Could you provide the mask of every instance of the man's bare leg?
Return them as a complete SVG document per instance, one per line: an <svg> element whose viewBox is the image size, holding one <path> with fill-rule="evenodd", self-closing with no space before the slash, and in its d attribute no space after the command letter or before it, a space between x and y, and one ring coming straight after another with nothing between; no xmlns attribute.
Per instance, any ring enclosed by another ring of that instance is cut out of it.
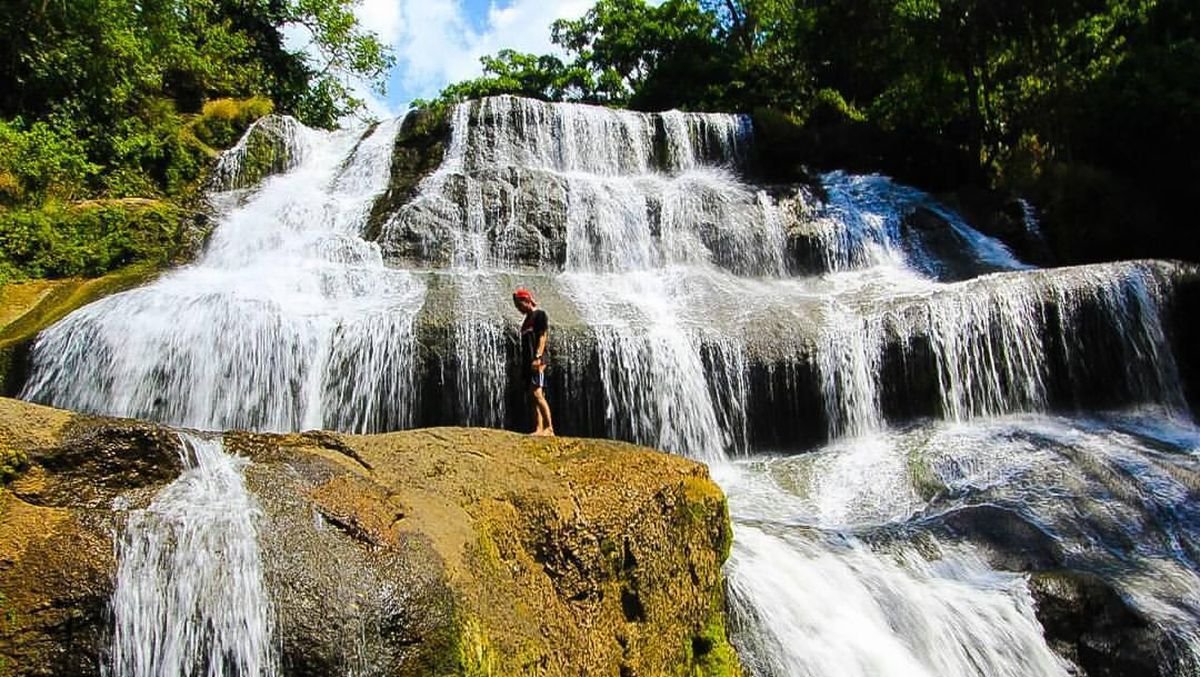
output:
<svg viewBox="0 0 1200 677"><path fill-rule="evenodd" d="M545 426L540 408L539 408L537 400L537 395L541 390L535 387L530 393L530 404L533 411L534 427L531 434L538 434Z"/></svg>
<svg viewBox="0 0 1200 677"><path fill-rule="evenodd" d="M542 388L534 388L533 393L536 426L533 434L540 436L555 436L552 422L550 409Z"/></svg>

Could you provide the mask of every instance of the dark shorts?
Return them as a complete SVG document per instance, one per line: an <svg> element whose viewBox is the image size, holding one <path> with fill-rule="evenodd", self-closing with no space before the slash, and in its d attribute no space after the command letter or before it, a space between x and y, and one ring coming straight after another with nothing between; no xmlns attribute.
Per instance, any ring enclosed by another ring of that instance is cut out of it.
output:
<svg viewBox="0 0 1200 677"><path fill-rule="evenodd" d="M535 371L530 374L528 383L531 390L545 387L545 370L540 371Z"/></svg>

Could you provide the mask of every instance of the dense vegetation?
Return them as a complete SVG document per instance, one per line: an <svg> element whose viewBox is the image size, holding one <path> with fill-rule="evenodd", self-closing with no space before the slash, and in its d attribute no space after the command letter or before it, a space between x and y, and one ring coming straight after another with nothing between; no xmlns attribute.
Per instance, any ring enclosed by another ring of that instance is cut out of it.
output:
<svg viewBox="0 0 1200 677"><path fill-rule="evenodd" d="M600 0L580 19L558 21L551 31L560 55L525 54L507 50L483 59L484 77L447 87L441 102L501 93L635 108L751 112L780 179L798 165L884 172L937 192L984 187L1027 197L1044 211L1046 229L1062 261L1082 261L1143 256L1200 257L1200 236L1191 223L1190 194L1200 170L1200 11L1192 0L673 0L652 6L641 0ZM7 0L0 7L0 239L0 279L101 273L133 261L169 258L212 158L256 118L271 110L294 114L309 125L330 126L362 107L347 87L348 75L378 82L392 61L384 46L355 22L351 0Z"/></svg>
<svg viewBox="0 0 1200 677"><path fill-rule="evenodd" d="M347 76L378 80L390 65L390 56L374 37L356 25L351 0L8 0L1 4L0 86L0 281L28 276L99 274L133 261L160 260L170 256L186 213L216 152L232 144L251 121L273 109L292 114L311 125L330 127L362 106L347 87ZM308 49L288 47L287 34Z"/></svg>
<svg viewBox="0 0 1200 677"><path fill-rule="evenodd" d="M997 188L1029 197L1044 210L1053 245L1064 260L1081 261L1152 255L1200 259L1200 241L1191 222L1190 193L1200 172L1200 7L1192 0L668 0L654 7L641 0L600 0L583 18L556 22L551 37L566 57L503 52L483 59L484 77L450 86L440 96L442 102L502 93L636 108L753 112L759 129L768 133L779 160L888 173L930 189Z"/></svg>

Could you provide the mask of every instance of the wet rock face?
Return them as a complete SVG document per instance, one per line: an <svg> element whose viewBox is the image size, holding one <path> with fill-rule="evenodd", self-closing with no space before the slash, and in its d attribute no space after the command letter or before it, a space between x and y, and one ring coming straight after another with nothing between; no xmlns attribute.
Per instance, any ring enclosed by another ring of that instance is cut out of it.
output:
<svg viewBox="0 0 1200 677"><path fill-rule="evenodd" d="M502 259L525 264L561 268L566 258L567 188L562 177L548 172L514 167L507 167L472 177L459 174L447 177L443 189L444 199L428 199L411 203L389 220L381 244L389 258L443 266L452 264L456 249L462 246L460 224L466 223L487 240L489 249Z"/></svg>
<svg viewBox="0 0 1200 677"><path fill-rule="evenodd" d="M1090 677L1112 677L1135 674L1153 677L1170 674L1167 661L1161 659L1176 650L1160 630L1130 607L1111 586L1092 574L1062 570L1036 572L1030 578L1030 586L1038 605L1038 618L1045 629L1047 638L1056 651L1076 664Z"/></svg>
<svg viewBox="0 0 1200 677"><path fill-rule="evenodd" d="M238 143L223 155L212 175L212 187L217 190L234 190L252 188L267 177L284 172L298 164L300 151L297 141L301 126L299 122L287 116L267 115L254 123Z"/></svg>
<svg viewBox="0 0 1200 677"><path fill-rule="evenodd" d="M1038 266L1049 266L1055 263L1049 244L1041 232L1037 215L1030 206L1010 194L973 187L964 187L952 194L939 196L956 209L976 228L986 234L1001 240L1022 260Z"/></svg>
<svg viewBox="0 0 1200 677"><path fill-rule="evenodd" d="M950 223L933 211L924 207L917 207L902 221L903 241L908 245L911 259L920 264L920 268L932 276L943 281L963 280L999 270L972 258L970 244L955 231Z"/></svg>
<svg viewBox="0 0 1200 677"><path fill-rule="evenodd" d="M351 436L317 432L286 435L225 433L225 450L246 457L245 483L263 511L258 528L264 579L273 607L283 675L358 675L547 674L738 674L725 634L721 566L732 540L723 496L698 463L616 442L537 438L488 430L433 429L374 436ZM122 529L127 510L143 508L180 472L179 439L172 430L150 424L86 417L10 400L0 400L0 444L26 451L30 463L0 489L0 663L13 675L95 675L107 658L112 620L108 606L117 568L113 539Z"/></svg>
<svg viewBox="0 0 1200 677"><path fill-rule="evenodd" d="M364 233L367 239L378 240L386 223L401 206L412 200L422 179L432 173L442 161L450 135L449 119L445 110L419 110L411 113L405 118L397 135L392 157L388 187L372 207ZM398 251L394 255L401 256L405 255Z"/></svg>
<svg viewBox="0 0 1200 677"><path fill-rule="evenodd" d="M1193 346L1200 345L1200 274L1189 278L1180 285L1168 309L1170 330L1177 346ZM1194 415L1200 414L1200 356L1196 350L1181 350L1176 352L1180 370L1189 404Z"/></svg>

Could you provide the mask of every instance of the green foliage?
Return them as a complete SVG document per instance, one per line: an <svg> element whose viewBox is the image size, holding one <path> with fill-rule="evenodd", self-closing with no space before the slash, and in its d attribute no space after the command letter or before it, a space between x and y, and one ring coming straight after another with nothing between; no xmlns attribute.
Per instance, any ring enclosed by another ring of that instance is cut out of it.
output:
<svg viewBox="0 0 1200 677"><path fill-rule="evenodd" d="M28 456L24 451L5 448L0 448L0 484L6 484L21 474L28 466ZM0 595L0 609L4 606L4 598Z"/></svg>
<svg viewBox="0 0 1200 677"><path fill-rule="evenodd" d="M166 262L172 253L182 218L181 209L167 203L114 201L71 206L53 200L39 207L2 210L0 214L0 269L7 272L8 279L35 277L97 276L136 261Z"/></svg>
<svg viewBox="0 0 1200 677"><path fill-rule="evenodd" d="M681 61L699 61L718 45L713 39L716 23L713 16L704 12L694 0L668 0L657 7L649 6L642 0L601 0L578 20L557 20L552 27L552 41L577 55L576 65L595 75L594 86L580 93L583 99L620 104L627 103L652 82L655 75L683 69Z"/></svg>
<svg viewBox="0 0 1200 677"><path fill-rule="evenodd" d="M205 103L198 118L192 124L193 133L200 141L214 148L227 148L232 146L255 120L272 112L274 103L263 97L251 97L243 100L228 98L211 100Z"/></svg>
<svg viewBox="0 0 1200 677"><path fill-rule="evenodd" d="M202 148L192 142L185 131L186 125L184 118L176 113L174 102L167 99L155 99L147 102L138 115L117 122L110 128L110 134L105 140L105 154L110 160L110 170L101 177L100 185L105 195L115 198L182 195L194 189L205 166L206 156Z"/></svg>
<svg viewBox="0 0 1200 677"><path fill-rule="evenodd" d="M26 198L38 200L48 197L70 199L85 193L87 182L100 170L99 166L89 161L84 143L60 120L27 124L20 117L10 121L0 120L0 177L0 197L6 204L14 204Z"/></svg>
<svg viewBox="0 0 1200 677"><path fill-rule="evenodd" d="M194 199L217 149L231 146L252 121L276 108L311 125L331 127L343 116L361 113L363 105L346 86L351 76L378 83L392 62L385 48L354 19L354 0L10 0L0 4L0 22L5 32L0 48L0 160L0 278L97 274L132 260L161 260L179 221L177 209L163 205L132 208L112 201L128 197L164 199L183 204ZM304 33L305 50L290 49L284 46L283 30ZM99 197L104 205L75 209L67 203Z"/></svg>
<svg viewBox="0 0 1200 677"><path fill-rule="evenodd" d="M572 90L585 91L593 87L591 76L587 71L567 66L557 57L549 55L539 56L505 49L494 56L485 56L480 59L485 73L480 78L451 85L442 92L440 101L458 101L502 94L509 94L545 100L564 100Z"/></svg>
<svg viewBox="0 0 1200 677"><path fill-rule="evenodd" d="M548 100L566 100L650 108L679 100L681 87L696 91L721 80L723 63L719 56L724 47L716 37L716 17L704 11L695 0L669 0L655 7L640 0L601 0L579 20L559 20L552 25L552 40L572 57L566 62L553 55L536 55L507 50L481 58L484 76L447 87L439 96L439 101L448 102L493 95L510 94Z"/></svg>
<svg viewBox="0 0 1200 677"><path fill-rule="evenodd" d="M107 125L137 111L148 98L170 98L185 112L195 112L204 100L215 97L263 95L276 101L282 111L292 113L311 125L332 126L341 116L362 110L362 102L352 96L344 81L350 75L378 83L393 61L384 46L355 22L352 0L151 0L135 3L119 0L74 0L70 2L46 2L42 0L12 0L0 6L0 23L6 26L6 40L0 43L0 78L17 86L0 91L0 117L27 115L40 119L56 111ZM289 51L283 44L284 26L305 33L307 51Z"/></svg>
<svg viewBox="0 0 1200 677"><path fill-rule="evenodd" d="M74 0L70 2L15 0L0 5L0 24L6 26L6 39L0 42L0 81L13 84L0 89L0 199L10 205L53 198L67 200L100 194L110 197L179 195L193 190L211 151L203 146L228 147L251 120L268 112L274 100L282 112L294 114L309 125L332 126L343 116L362 110L362 102L351 95L344 82L350 76L378 80L392 61L382 45L354 21L352 0L155 0L133 3L122 0ZM288 51L283 45L282 29L288 26L307 33L308 51ZM188 115L200 112L198 121L189 128Z"/></svg>

